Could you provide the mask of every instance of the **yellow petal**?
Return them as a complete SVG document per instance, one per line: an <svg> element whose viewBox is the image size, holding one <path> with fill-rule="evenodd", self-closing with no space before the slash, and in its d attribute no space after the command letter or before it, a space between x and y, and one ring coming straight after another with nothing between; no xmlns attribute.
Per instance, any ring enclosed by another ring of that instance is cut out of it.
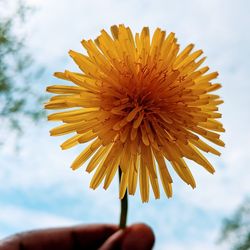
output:
<svg viewBox="0 0 250 250"><path fill-rule="evenodd" d="M105 159L110 150L110 148L111 148L113 144L112 143L109 145L104 147L100 147L93 157L91 159L86 169L86 171L90 173L91 172L94 170L101 161L103 159Z"/></svg>
<svg viewBox="0 0 250 250"><path fill-rule="evenodd" d="M101 142L99 138L98 138L81 152L80 154L75 160L70 167L74 170L75 170L85 163L95 152L101 145Z"/></svg>
<svg viewBox="0 0 250 250"><path fill-rule="evenodd" d="M149 180L148 171L145 165L145 161L142 156L141 158L139 172L139 174L140 190L142 202L148 202L149 198Z"/></svg>

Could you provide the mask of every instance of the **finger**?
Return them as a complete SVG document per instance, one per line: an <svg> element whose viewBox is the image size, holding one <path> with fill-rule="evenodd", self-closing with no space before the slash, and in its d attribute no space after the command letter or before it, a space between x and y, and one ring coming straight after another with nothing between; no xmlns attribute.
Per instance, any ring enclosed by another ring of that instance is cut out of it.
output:
<svg viewBox="0 0 250 250"><path fill-rule="evenodd" d="M51 229L39 230L18 234L8 238L0 242L0 250L38 250L42 249L51 250L58 249L62 250L75 249L97 249L106 239L117 231L117 226L111 225L100 225L91 225L60 228Z"/></svg>
<svg viewBox="0 0 250 250"><path fill-rule="evenodd" d="M132 226L131 226L127 233L126 233L121 245L122 245L121 249L124 250L130 250L128 249L139 250L141 249L146 250L151 250L153 246L155 241L155 237L153 232L151 228L148 226L144 224L136 224Z"/></svg>
<svg viewBox="0 0 250 250"><path fill-rule="evenodd" d="M120 230L115 233L110 237L105 242L101 247L100 250L114 250L116 249L127 250L131 249L136 250L151 250L154 244L155 239L154 234L151 228L144 224L135 224L123 230Z"/></svg>
<svg viewBox="0 0 250 250"><path fill-rule="evenodd" d="M124 238L124 233L126 229L124 230L120 230L116 232L107 239L104 243L98 250L112 250L121 249L121 244L123 236Z"/></svg>

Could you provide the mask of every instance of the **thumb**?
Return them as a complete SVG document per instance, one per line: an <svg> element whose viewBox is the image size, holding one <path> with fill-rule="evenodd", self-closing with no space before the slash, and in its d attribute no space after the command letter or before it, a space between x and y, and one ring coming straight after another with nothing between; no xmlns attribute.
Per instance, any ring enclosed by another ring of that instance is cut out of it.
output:
<svg viewBox="0 0 250 250"><path fill-rule="evenodd" d="M151 228L148 226L144 224L135 224L133 225L128 227L123 230L118 231L106 240L106 241L99 250L116 250L114 249L129 250L131 249L136 250L151 250L154 244L155 239L154 234Z"/></svg>

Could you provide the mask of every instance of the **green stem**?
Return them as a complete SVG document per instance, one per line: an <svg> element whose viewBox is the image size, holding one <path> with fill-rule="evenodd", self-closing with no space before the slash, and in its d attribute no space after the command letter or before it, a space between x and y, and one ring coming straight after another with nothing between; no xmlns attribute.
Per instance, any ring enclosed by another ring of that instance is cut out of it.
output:
<svg viewBox="0 0 250 250"><path fill-rule="evenodd" d="M120 221L119 226L122 230L123 229L126 227L127 216L128 208L128 204L127 189L124 196L121 200L121 206ZM122 173L120 167L119 168L119 185L121 181L121 177Z"/></svg>

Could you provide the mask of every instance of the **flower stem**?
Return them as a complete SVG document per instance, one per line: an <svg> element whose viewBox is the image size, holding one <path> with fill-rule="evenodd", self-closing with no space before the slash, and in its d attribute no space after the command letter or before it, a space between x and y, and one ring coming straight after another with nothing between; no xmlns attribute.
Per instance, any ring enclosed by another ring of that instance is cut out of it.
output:
<svg viewBox="0 0 250 250"><path fill-rule="evenodd" d="M121 206L120 221L119 226L122 230L123 229L126 227L127 216L128 208L128 204L127 189L124 196L121 200ZM122 173L120 167L119 168L119 185L121 181L121 175Z"/></svg>

